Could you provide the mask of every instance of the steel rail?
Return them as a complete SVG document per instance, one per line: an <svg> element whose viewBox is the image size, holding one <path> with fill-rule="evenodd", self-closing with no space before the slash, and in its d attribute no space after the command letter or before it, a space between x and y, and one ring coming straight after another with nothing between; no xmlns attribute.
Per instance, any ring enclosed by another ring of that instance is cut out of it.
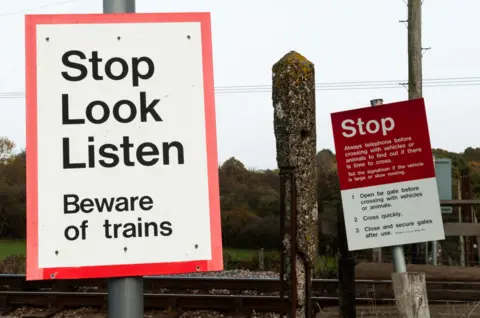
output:
<svg viewBox="0 0 480 318"><path fill-rule="evenodd" d="M280 280L273 278L243 278L221 277L196 277L174 276L145 276L144 289L148 291L157 291L163 289L175 289L180 290L195 289L199 290L218 289L241 290L256 290L260 292L275 292L279 290L280 286ZM64 280L58 279L34 281L25 281L25 275L19 274L0 274L0 290L28 290L32 291L39 290L75 291L79 288L95 288L99 290L107 287L107 280L103 279L80 279ZM450 281L427 281L427 287L435 289L446 289L451 288L462 289L469 289L473 288L480 289L480 282ZM314 279L312 282L312 288L317 291L325 289L336 289L338 286L338 279ZM369 285L374 286L382 285L387 286L391 285L391 280L373 280L359 279L354 282L364 287Z"/></svg>
<svg viewBox="0 0 480 318"><path fill-rule="evenodd" d="M278 293L280 289L280 280L267 278L243 278L209 277L161 276L146 276L144 282L144 289L145 293L176 295L193 294L192 289L197 294L216 294L221 293L228 294L224 297L232 297L236 294L245 294L245 290L256 296L267 295L279 298ZM5 295L14 292L82 292L82 295L107 291L107 279L63 280L26 281L24 275L8 275L0 275L0 291ZM478 301L480 297L480 282L459 282L427 281L429 301L448 299L452 301ZM387 298L393 295L391 280L356 280L356 291L357 299L366 298ZM315 279L312 283L313 296L320 297L338 297L340 291L337 279Z"/></svg>
<svg viewBox="0 0 480 318"><path fill-rule="evenodd" d="M162 294L144 293L144 299L145 309L150 310L154 309L159 310L163 310L167 309L175 311L182 310L211 310L231 312L279 312L283 303L284 309L288 308L289 301L287 296L282 303L279 296L223 295L177 294ZM0 291L0 301L3 314L16 308L26 306L40 308L49 308L53 311L85 307L106 308L107 296L107 292L43 292L13 291ZM338 297L312 297L312 304L314 308L318 308L333 307L338 305ZM377 304L394 304L394 298L380 298L376 299L366 298L357 298L357 303L368 305L373 301ZM451 300L429 300L430 303L453 303ZM454 303L462 303L458 301L453 301Z"/></svg>

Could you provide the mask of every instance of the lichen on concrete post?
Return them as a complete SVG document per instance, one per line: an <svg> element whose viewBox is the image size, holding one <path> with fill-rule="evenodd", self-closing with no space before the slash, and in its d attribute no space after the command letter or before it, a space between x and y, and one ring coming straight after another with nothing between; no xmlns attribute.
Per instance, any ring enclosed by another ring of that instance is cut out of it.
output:
<svg viewBox="0 0 480 318"><path fill-rule="evenodd" d="M274 111L274 131L276 140L277 164L280 169L291 169L296 187L297 230L295 239L297 244L296 267L296 276L297 304L298 308L297 315L305 317L306 290L305 281L305 274L307 267L313 270L317 258L318 240L317 220L318 216L316 182L316 139L315 78L314 65L299 53L291 51L287 54L273 66L272 83L272 95ZM285 197L287 210L285 217L288 223L289 218L291 201L291 189L290 178L285 178ZM291 246L290 233L286 231L283 241L287 254ZM288 275L292 273L291 268L287 268L286 274L289 279ZM291 266L288 261L286 266Z"/></svg>

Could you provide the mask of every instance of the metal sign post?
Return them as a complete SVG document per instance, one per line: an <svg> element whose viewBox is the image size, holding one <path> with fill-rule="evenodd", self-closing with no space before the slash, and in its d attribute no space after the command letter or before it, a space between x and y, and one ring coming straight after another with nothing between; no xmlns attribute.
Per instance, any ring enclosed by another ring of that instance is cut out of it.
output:
<svg viewBox="0 0 480 318"><path fill-rule="evenodd" d="M123 277L121 278L112 278L108 280L108 316L118 318L144 318L143 277ZM103 13L135 13L135 0L103 0Z"/></svg>
<svg viewBox="0 0 480 318"><path fill-rule="evenodd" d="M394 269L395 273L406 272L406 264L403 246L401 245L397 245L399 246L392 246L392 257ZM375 99L370 101L370 103L372 107L383 104L383 99Z"/></svg>

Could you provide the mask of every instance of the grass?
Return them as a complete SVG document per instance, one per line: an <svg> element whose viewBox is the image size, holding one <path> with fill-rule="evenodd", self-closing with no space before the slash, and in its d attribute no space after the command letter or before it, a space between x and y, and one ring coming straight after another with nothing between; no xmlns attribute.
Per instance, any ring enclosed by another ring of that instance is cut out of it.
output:
<svg viewBox="0 0 480 318"><path fill-rule="evenodd" d="M25 240L0 240L0 260L2 260L8 256L17 254L21 255L25 255L26 249ZM247 261L252 259L259 251L255 249L246 249L228 248L224 248L225 252L229 254L235 260ZM319 256L317 263L317 270L322 272L336 267L336 261L334 258L330 257ZM265 253L272 252L266 250Z"/></svg>
<svg viewBox="0 0 480 318"><path fill-rule="evenodd" d="M26 251L26 245L24 240L0 240L0 260L2 260L8 256L17 254L24 255L25 255Z"/></svg>
<svg viewBox="0 0 480 318"><path fill-rule="evenodd" d="M26 251L26 244L25 240L0 240L0 260L1 260L8 256L18 254L25 255ZM231 255L233 259L244 260L249 260L259 251L251 249L245 249L225 248L225 251Z"/></svg>
<svg viewBox="0 0 480 318"><path fill-rule="evenodd" d="M257 250L249 249L244 249L228 248L224 248L224 251L230 255L234 260L249 260L258 252Z"/></svg>
<svg viewBox="0 0 480 318"><path fill-rule="evenodd" d="M259 252L255 249L244 249L228 248L224 248L224 251L230 255L234 260L245 261L251 260L253 256ZM335 270L337 265L336 263L336 259L333 257L322 256L318 256L316 264L316 272L321 273L330 271ZM277 251L269 251L265 250L265 253L275 252Z"/></svg>

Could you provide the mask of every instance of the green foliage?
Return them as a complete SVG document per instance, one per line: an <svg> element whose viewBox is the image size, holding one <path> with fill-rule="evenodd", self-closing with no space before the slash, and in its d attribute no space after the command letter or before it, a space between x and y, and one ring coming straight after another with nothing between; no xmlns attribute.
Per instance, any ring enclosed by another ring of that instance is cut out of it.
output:
<svg viewBox="0 0 480 318"><path fill-rule="evenodd" d="M15 147L15 143L7 138L5 137L0 137L0 163L4 164L8 162L11 157L13 156L13 152Z"/></svg>
<svg viewBox="0 0 480 318"><path fill-rule="evenodd" d="M280 202L279 175L278 169L272 170L254 170L246 168L242 162L233 157L226 161L219 167L220 195L223 243L225 247L239 248L255 250L262 248L266 250L278 249L280 244L279 221ZM26 228L26 190L25 179L26 157L25 151L15 154L15 144L6 138L0 138L0 239L24 239ZM335 154L331 150L323 149L317 153L317 185L319 209L321 214L323 202L330 202L339 199L339 187ZM462 153L455 153L440 149L433 149L434 156L450 158L453 165L454 199L456 196L456 186L457 178L462 170L468 169L472 182L472 187L475 197L480 197L480 148L469 147ZM336 250L336 242L329 241L326 237L320 236L320 252L331 252ZM236 260L226 259L228 263ZM325 248L328 243L329 251Z"/></svg>
<svg viewBox="0 0 480 318"><path fill-rule="evenodd" d="M231 267L231 263L233 259L230 253L229 253L225 250L223 250L223 260L224 268L229 268L230 265Z"/></svg>
<svg viewBox="0 0 480 318"><path fill-rule="evenodd" d="M280 269L280 253L277 251L268 251L264 252L264 269L268 271L279 271ZM251 259L252 263L257 264L259 264L259 253L254 253L256 254L253 254Z"/></svg>
<svg viewBox="0 0 480 318"><path fill-rule="evenodd" d="M11 238L9 239L25 238L26 232L26 187L25 183L26 179L26 158L24 150L18 154L14 154L14 143L5 138L0 138L0 238Z"/></svg>
<svg viewBox="0 0 480 318"><path fill-rule="evenodd" d="M25 274L26 272L26 259L25 255L18 255L14 254L14 255L7 256L7 257L1 260L0 261L0 274Z"/></svg>
<svg viewBox="0 0 480 318"><path fill-rule="evenodd" d="M25 240L1 240L0 243L0 260L2 260L9 256L14 255L24 255L26 251L26 247Z"/></svg>

